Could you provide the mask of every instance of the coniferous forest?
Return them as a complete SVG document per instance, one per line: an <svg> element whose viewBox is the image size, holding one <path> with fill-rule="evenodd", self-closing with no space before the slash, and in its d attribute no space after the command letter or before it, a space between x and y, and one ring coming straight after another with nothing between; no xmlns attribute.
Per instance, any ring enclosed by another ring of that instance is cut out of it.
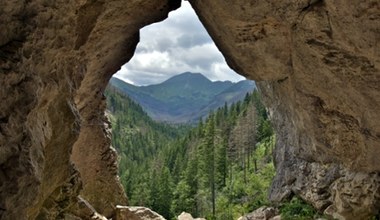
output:
<svg viewBox="0 0 380 220"><path fill-rule="evenodd" d="M196 217L203 217L207 219L236 219L240 216L270 203L267 198L269 186L275 172L272 159L272 153L275 142L275 137L265 109L256 90L251 94L247 94L243 100L228 106L226 105L209 114L207 118L201 119L197 125L172 125L155 122L145 113L141 107L115 88L109 86L106 92L108 109L112 124L112 143L119 153L120 178L128 196L130 205L145 206L159 213L168 219L173 219L184 211L190 213Z"/></svg>

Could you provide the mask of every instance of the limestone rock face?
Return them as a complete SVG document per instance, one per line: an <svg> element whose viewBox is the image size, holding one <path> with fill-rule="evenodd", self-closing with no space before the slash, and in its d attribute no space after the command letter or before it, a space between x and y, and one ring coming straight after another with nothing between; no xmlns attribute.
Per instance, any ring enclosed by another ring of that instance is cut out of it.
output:
<svg viewBox="0 0 380 220"><path fill-rule="evenodd" d="M50 1L40 0L30 1L14 0L16 1L0 0L0 121L0 219L61 219L65 216L75 216L75 207L79 194L100 214L111 217L117 204L127 204L127 199L117 176L116 152L110 147L109 125L104 115L105 103L103 92L111 76L120 66L131 58L139 38L139 29L146 25L166 18L169 11L179 6L179 1L157 1L153 0L139 1L94 1L90 0Z"/></svg>
<svg viewBox="0 0 380 220"><path fill-rule="evenodd" d="M379 181L380 163L376 160L380 154L380 43L380 3L376 0L361 1L285 0L272 1L224 0L190 0L193 7L230 66L239 73L257 81L273 121L277 137L275 156L277 175L273 183L270 196L273 201L279 201L296 193L320 210L343 219L365 218L379 212ZM107 217L113 217L116 205L128 203L117 176L116 154L110 145L109 124L105 115L104 89L112 74L131 58L139 38L138 32L143 26L165 19L169 11L179 7L180 0L94 0L44 1L0 0L0 219L58 219L67 216L77 216L78 194L90 204L96 212Z"/></svg>
<svg viewBox="0 0 380 220"><path fill-rule="evenodd" d="M373 215L378 214L380 207L380 201L379 203L380 195L379 188L380 182L380 178L379 174L375 173L370 173L370 174L359 172L353 173L349 171L344 171L342 177L336 180L331 186L332 192L333 204L328 207L324 213L332 216L337 219L367 219L369 214Z"/></svg>
<svg viewBox="0 0 380 220"><path fill-rule="evenodd" d="M378 1L336 1L284 0L272 2L263 0L253 1L236 0L232 1L216 0L202 1L192 0L191 3L199 17L232 68L249 78L256 80L275 127L277 140L275 154L277 173L273 183L270 196L272 201L280 201L294 194L299 195L322 211L328 207L342 218L351 219L365 218L379 211L379 186L377 179L380 169L377 159L380 154L380 79L380 7ZM355 176L360 176L361 186L346 194L345 190L357 185ZM364 201L362 209L356 209L356 201ZM329 187L337 184L342 184L342 187Z"/></svg>
<svg viewBox="0 0 380 220"><path fill-rule="evenodd" d="M266 103L276 120L282 121L290 119L282 130L279 122L274 123L281 138L290 138L295 152L304 158L325 162L332 161L341 163L350 169L368 171L380 171L380 163L375 162L380 152L380 115L378 111L380 103L380 80L379 65L380 61L379 28L379 2L371 0L364 2L358 0L350 1L316 1L302 0L269 2L264 0L252 1L244 1L240 0L230 1L217 0L213 1L200 1L192 0L192 4L200 18L232 67L240 73L259 82L260 89L265 96Z"/></svg>
<svg viewBox="0 0 380 220"><path fill-rule="evenodd" d="M272 187L271 196L272 201L279 202L289 197L293 192L305 200L311 203L319 210L323 210L333 203L330 199L330 188L334 181L343 175L340 167L335 164L326 164L322 165L318 163L310 163L300 160L294 159L288 170L278 175L277 178L281 176L285 180L283 180L287 185L283 187L276 185L279 182L274 182Z"/></svg>

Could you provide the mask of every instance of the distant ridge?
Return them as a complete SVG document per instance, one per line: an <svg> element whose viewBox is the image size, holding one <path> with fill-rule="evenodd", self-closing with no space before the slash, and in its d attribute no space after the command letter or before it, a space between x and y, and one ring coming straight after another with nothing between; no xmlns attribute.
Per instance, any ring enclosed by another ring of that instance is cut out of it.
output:
<svg viewBox="0 0 380 220"><path fill-rule="evenodd" d="M140 104L150 117L157 121L163 121L171 123L192 123L197 121L202 117L206 116L210 111L222 106L226 103L231 104L244 98L245 94L254 90L255 86L254 81L245 80L235 83L228 81L219 81L213 82L200 73L185 72L170 78L162 83L148 86L136 86L125 82L119 79L114 77L110 80L110 84L126 94L135 101Z"/></svg>

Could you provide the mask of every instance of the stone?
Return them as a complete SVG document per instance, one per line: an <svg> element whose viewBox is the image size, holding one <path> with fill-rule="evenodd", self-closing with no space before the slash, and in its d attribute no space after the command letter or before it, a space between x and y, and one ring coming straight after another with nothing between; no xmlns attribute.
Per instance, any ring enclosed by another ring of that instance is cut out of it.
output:
<svg viewBox="0 0 380 220"><path fill-rule="evenodd" d="M270 114L276 133L276 146L275 153L276 175L271 188L270 199L275 202L280 202L296 194L321 211L333 204L333 208L340 203L330 186L344 177L342 173L349 171L352 175L365 174L369 179L373 172L378 174L380 170L380 163L375 162L380 154L380 116L377 110L380 106L380 46L377 42L379 37L379 4L373 0L364 2L357 0L348 2L340 1L311 1L306 0L269 2L264 0L254 1L204 1L190 0L197 14L231 67L239 73L257 81L257 85ZM364 196L366 187L372 188L373 183L363 182L364 186L359 188L360 193L351 194L352 198L346 201L347 205L355 207L354 200L362 200L358 196ZM380 199L371 199L361 209L369 215L373 215L372 210L378 210L377 205ZM355 211L335 208L334 213L348 219L355 218ZM370 193L369 198L376 198Z"/></svg>
<svg viewBox="0 0 380 220"><path fill-rule="evenodd" d="M145 25L162 20L167 17L169 11L179 7L180 1L133 1L127 4L123 0L111 1L89 1L85 0L61 2L40 0L32 1L14 1L0 0L0 94L0 219L34 219L39 216L54 219L69 213L70 207L76 204L78 195L90 203L96 211L107 217L113 217L116 204L127 205L127 199L117 175L117 155L110 145L109 126L104 114L105 104L103 92L111 75L131 58L139 38L138 31Z"/></svg>
<svg viewBox="0 0 380 220"><path fill-rule="evenodd" d="M330 205L332 204L330 187L336 180L342 176L340 167L335 164L328 164L322 165L319 163L310 163L306 161L294 158L288 161L287 169L281 170L276 176L271 188L270 199L276 203L279 203L284 200L288 199L295 194L300 196L303 200L307 201L314 206L317 210L322 211ZM277 178L283 178L286 184L285 186L277 186Z"/></svg>
<svg viewBox="0 0 380 220"><path fill-rule="evenodd" d="M98 220L109 220L104 216L103 216L97 213L95 213L91 218L91 219Z"/></svg>
<svg viewBox="0 0 380 220"><path fill-rule="evenodd" d="M178 220L194 220L194 219L190 213L183 212L178 216Z"/></svg>
<svg viewBox="0 0 380 220"><path fill-rule="evenodd" d="M376 173L367 174L365 173L353 173L349 171L345 171L341 178L337 179L331 186L332 196L332 204L325 210L325 214L330 215L337 219L353 220L356 219L369 219L377 214L380 209L380 204L379 200L380 196L380 190L379 186L380 182L380 175Z"/></svg>
<svg viewBox="0 0 380 220"><path fill-rule="evenodd" d="M196 218L194 219L192 215L189 213L183 212L177 217L178 219L179 220L206 220L203 218Z"/></svg>
<svg viewBox="0 0 380 220"><path fill-rule="evenodd" d="M66 213L64 216L64 220L81 220L81 218L69 213Z"/></svg>
<svg viewBox="0 0 380 220"><path fill-rule="evenodd" d="M355 170L380 171L380 164L374 163L375 155L380 154L379 145L380 117L376 110L380 102L377 95L380 84L379 64L378 25L376 19L379 13L375 1L362 2L356 1L348 3L343 1L336 2L320 1L310 6L308 1L277 1L275 5L264 1L251 2L247 1L194 1L191 2L200 19L233 68L240 73L258 81L258 85L271 114L280 139L285 138L289 139L285 144L292 147L297 155L320 162L334 161ZM285 120L286 124L283 128L280 122ZM264 58L271 64L267 66Z"/></svg>
<svg viewBox="0 0 380 220"><path fill-rule="evenodd" d="M268 207L264 206L265 207L261 207L250 213L246 215L239 218L238 220L270 220L278 214L278 210L272 207Z"/></svg>
<svg viewBox="0 0 380 220"><path fill-rule="evenodd" d="M77 199L77 201L71 206L70 211L68 215L70 216L71 215L81 219L89 219L95 216L99 215L92 205L90 203L80 196L78 196Z"/></svg>
<svg viewBox="0 0 380 220"><path fill-rule="evenodd" d="M165 220L165 218L153 211L148 208L144 207L135 207L121 206L117 206L116 209L116 220Z"/></svg>
<svg viewBox="0 0 380 220"><path fill-rule="evenodd" d="M276 203L296 194L320 210L343 219L355 219L378 214L380 199L378 195L380 164L377 159L380 154L380 58L379 29L380 9L378 0L328 1L292 0L265 1L231 0L190 0L192 7L231 67L240 74L255 80L271 117L276 133L276 147L274 152L276 171L269 198ZM72 214L71 208L77 204L79 195L90 204L100 215L110 218L115 215L116 205L126 205L128 201L117 175L117 156L110 144L109 122L104 113L105 103L103 92L111 75L132 57L139 38L139 28L165 19L170 11L180 6L180 0L138 0L90 1L0 0L0 219L13 219L58 218Z"/></svg>

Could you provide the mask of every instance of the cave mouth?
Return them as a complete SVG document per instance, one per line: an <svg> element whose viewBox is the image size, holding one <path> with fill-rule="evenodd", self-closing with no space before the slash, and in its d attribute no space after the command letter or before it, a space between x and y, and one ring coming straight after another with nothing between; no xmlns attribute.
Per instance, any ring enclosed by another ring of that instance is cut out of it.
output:
<svg viewBox="0 0 380 220"><path fill-rule="evenodd" d="M201 73L209 79L213 81L223 81L227 80L235 82L245 79L229 68L223 56L216 46L199 19L188 1L182 1L181 7L174 11L170 12L168 17L164 21L146 26L140 30L140 40L132 58L129 62L122 66L119 71L114 74L114 76L136 86L144 86L160 83L175 75L186 72Z"/></svg>
<svg viewBox="0 0 380 220"><path fill-rule="evenodd" d="M233 83L239 82L246 79L229 68L223 56L205 29L192 8L189 2L183 1L181 7L175 11L170 12L168 18L161 22L144 27L140 31L140 40L131 60L122 66L118 72L116 72L110 80L109 84L120 89L127 94L135 101L140 104L150 117L157 121L172 123L187 123L189 120L189 114L193 114L193 121L197 114L196 109L208 104L206 99L210 98L209 96L227 86L225 81L229 81ZM194 106L191 105L191 100L180 102L181 97L190 98L194 99ZM158 106L154 103L165 102L168 106ZM162 87L166 88L157 90L153 87ZM192 113L186 109L194 109ZM167 94L157 94L159 93L169 93ZM144 95L148 100L144 100ZM230 100L225 100L230 104ZM232 95L231 99L236 97ZM198 121L198 117L194 120Z"/></svg>
<svg viewBox="0 0 380 220"><path fill-rule="evenodd" d="M153 101L149 100L158 97L147 97L158 93L172 102L174 97L165 97L165 89L155 89L160 86L167 86L173 89L174 82L180 78L185 80L180 82L174 95L182 96L181 92L189 86L195 90L191 95L198 92L198 88L191 81L201 84L207 82L210 87L226 84L231 85L239 81L242 82L245 78L239 75L229 68L221 54L197 17L189 3L185 1L180 9L170 13L165 21L145 27L140 30L140 41L131 60L120 69L110 81L106 91L108 113L112 124L112 146L116 148L119 156L119 173L121 182L132 205L145 206L149 207L168 218L174 217L172 212L168 212L167 204L160 204L150 201L154 190L169 192L174 198L179 192L175 190L187 190L170 186L183 183L186 187L191 186L182 179L177 169L187 172L181 166L190 166L187 157L193 157L199 149L196 147L189 152L186 147L191 145L182 144L177 151L173 145L174 138L183 139L184 143L194 137L194 131L190 130L197 126L202 131L208 129L198 126L199 118L191 124L185 124L187 120L179 120L175 117L163 116L151 109L164 107L157 105L157 100ZM244 139L251 146L237 147L236 153L230 153L229 158L240 158L243 162L239 163L235 161L231 162L237 164L236 172L244 182L243 186L248 186L249 173L256 172L265 166L268 172L264 178L266 187L261 193L265 193L274 174L274 169L270 155L274 144L273 130L261 141L266 144L260 145L260 155L261 162L253 158L256 151L256 140L249 138L250 133L256 133L256 112L247 104L257 99L257 92L248 96L247 92L252 93L255 86L252 80L252 90L242 91L239 100L234 100L240 104L234 104L225 102L217 108L207 111L215 111L218 116L223 109L225 116L220 116L214 126L222 126L220 120L236 111L236 115L244 114L244 119L237 121L239 125L232 129L235 136L241 133L242 137L226 138L224 151L227 151L228 142L237 142ZM215 210L216 198L210 199L205 196L196 203L204 209L208 209L210 205L208 201L213 201L214 213L192 209L187 209L182 206L183 210L197 216L216 216ZM232 182L232 171L236 169L231 166L229 171L225 171L224 178L218 187L227 187L227 172L231 172L229 176ZM153 119L165 123L161 124L153 121L143 113L143 108ZM192 107L181 103L176 105L177 109ZM232 206L227 206L230 217L240 217L233 215ZM155 188L151 185L171 185L167 188ZM129 110L120 115L123 103ZM205 116L202 123L209 124L211 119ZM218 134L218 144L224 138L222 133ZM246 202L248 195L244 195L238 200ZM153 161L152 164L141 162L147 158ZM167 158L158 156L162 154L168 154ZM175 211L180 211L179 207L174 206ZM165 200L175 201L170 198L161 198ZM222 212L217 204L216 211ZM155 131L150 130L150 126L155 127ZM151 177L157 178L156 183ZM154 142L164 142L159 145ZM261 111L265 111L262 105ZM265 116L264 120L270 120ZM186 152L181 154L178 151ZM229 188L234 184L230 183ZM185 204L192 207L192 204ZM187 161L182 164L182 160Z"/></svg>
<svg viewBox="0 0 380 220"><path fill-rule="evenodd" d="M1 167L8 169L1 176L1 214L7 219L23 219L27 216L32 219L40 213L44 216L48 210L52 217L67 211L70 205L76 204L79 195L86 200L101 214L111 218L115 211L114 204L128 204L127 199L117 177L116 154L111 148L107 117L104 117L105 103L103 93L110 78L120 67L132 57L139 39L138 32L143 26L165 19L170 11L180 6L178 0L161 1L131 1L127 4L123 1L77 1L67 4L57 1L48 3L44 1L5 4L1 18L5 31L0 35L2 82L3 100L1 120L2 145ZM250 78L261 81L259 86L272 113L279 139L276 151L276 163L279 173L273 184L272 199L279 200L288 189L312 186L310 178L302 178L309 174L297 168L314 161L310 166L325 168L325 163L331 162L337 172L344 172L344 177L327 175L328 179L340 184L329 188L317 201L329 199L334 205L329 209L346 218L378 209L378 196L374 194L355 194L352 200L345 200L345 191L354 185L378 187L378 177L379 165L376 161L379 150L378 84L378 55L375 51L378 40L378 22L373 2L299 1L295 4L285 0L272 5L265 1L248 2L244 1L202 1L190 0L193 7L233 69L241 74L249 74ZM358 198L368 199L365 206L357 207ZM369 184L363 184L362 178L368 179ZM300 177L304 182L292 181Z"/></svg>

